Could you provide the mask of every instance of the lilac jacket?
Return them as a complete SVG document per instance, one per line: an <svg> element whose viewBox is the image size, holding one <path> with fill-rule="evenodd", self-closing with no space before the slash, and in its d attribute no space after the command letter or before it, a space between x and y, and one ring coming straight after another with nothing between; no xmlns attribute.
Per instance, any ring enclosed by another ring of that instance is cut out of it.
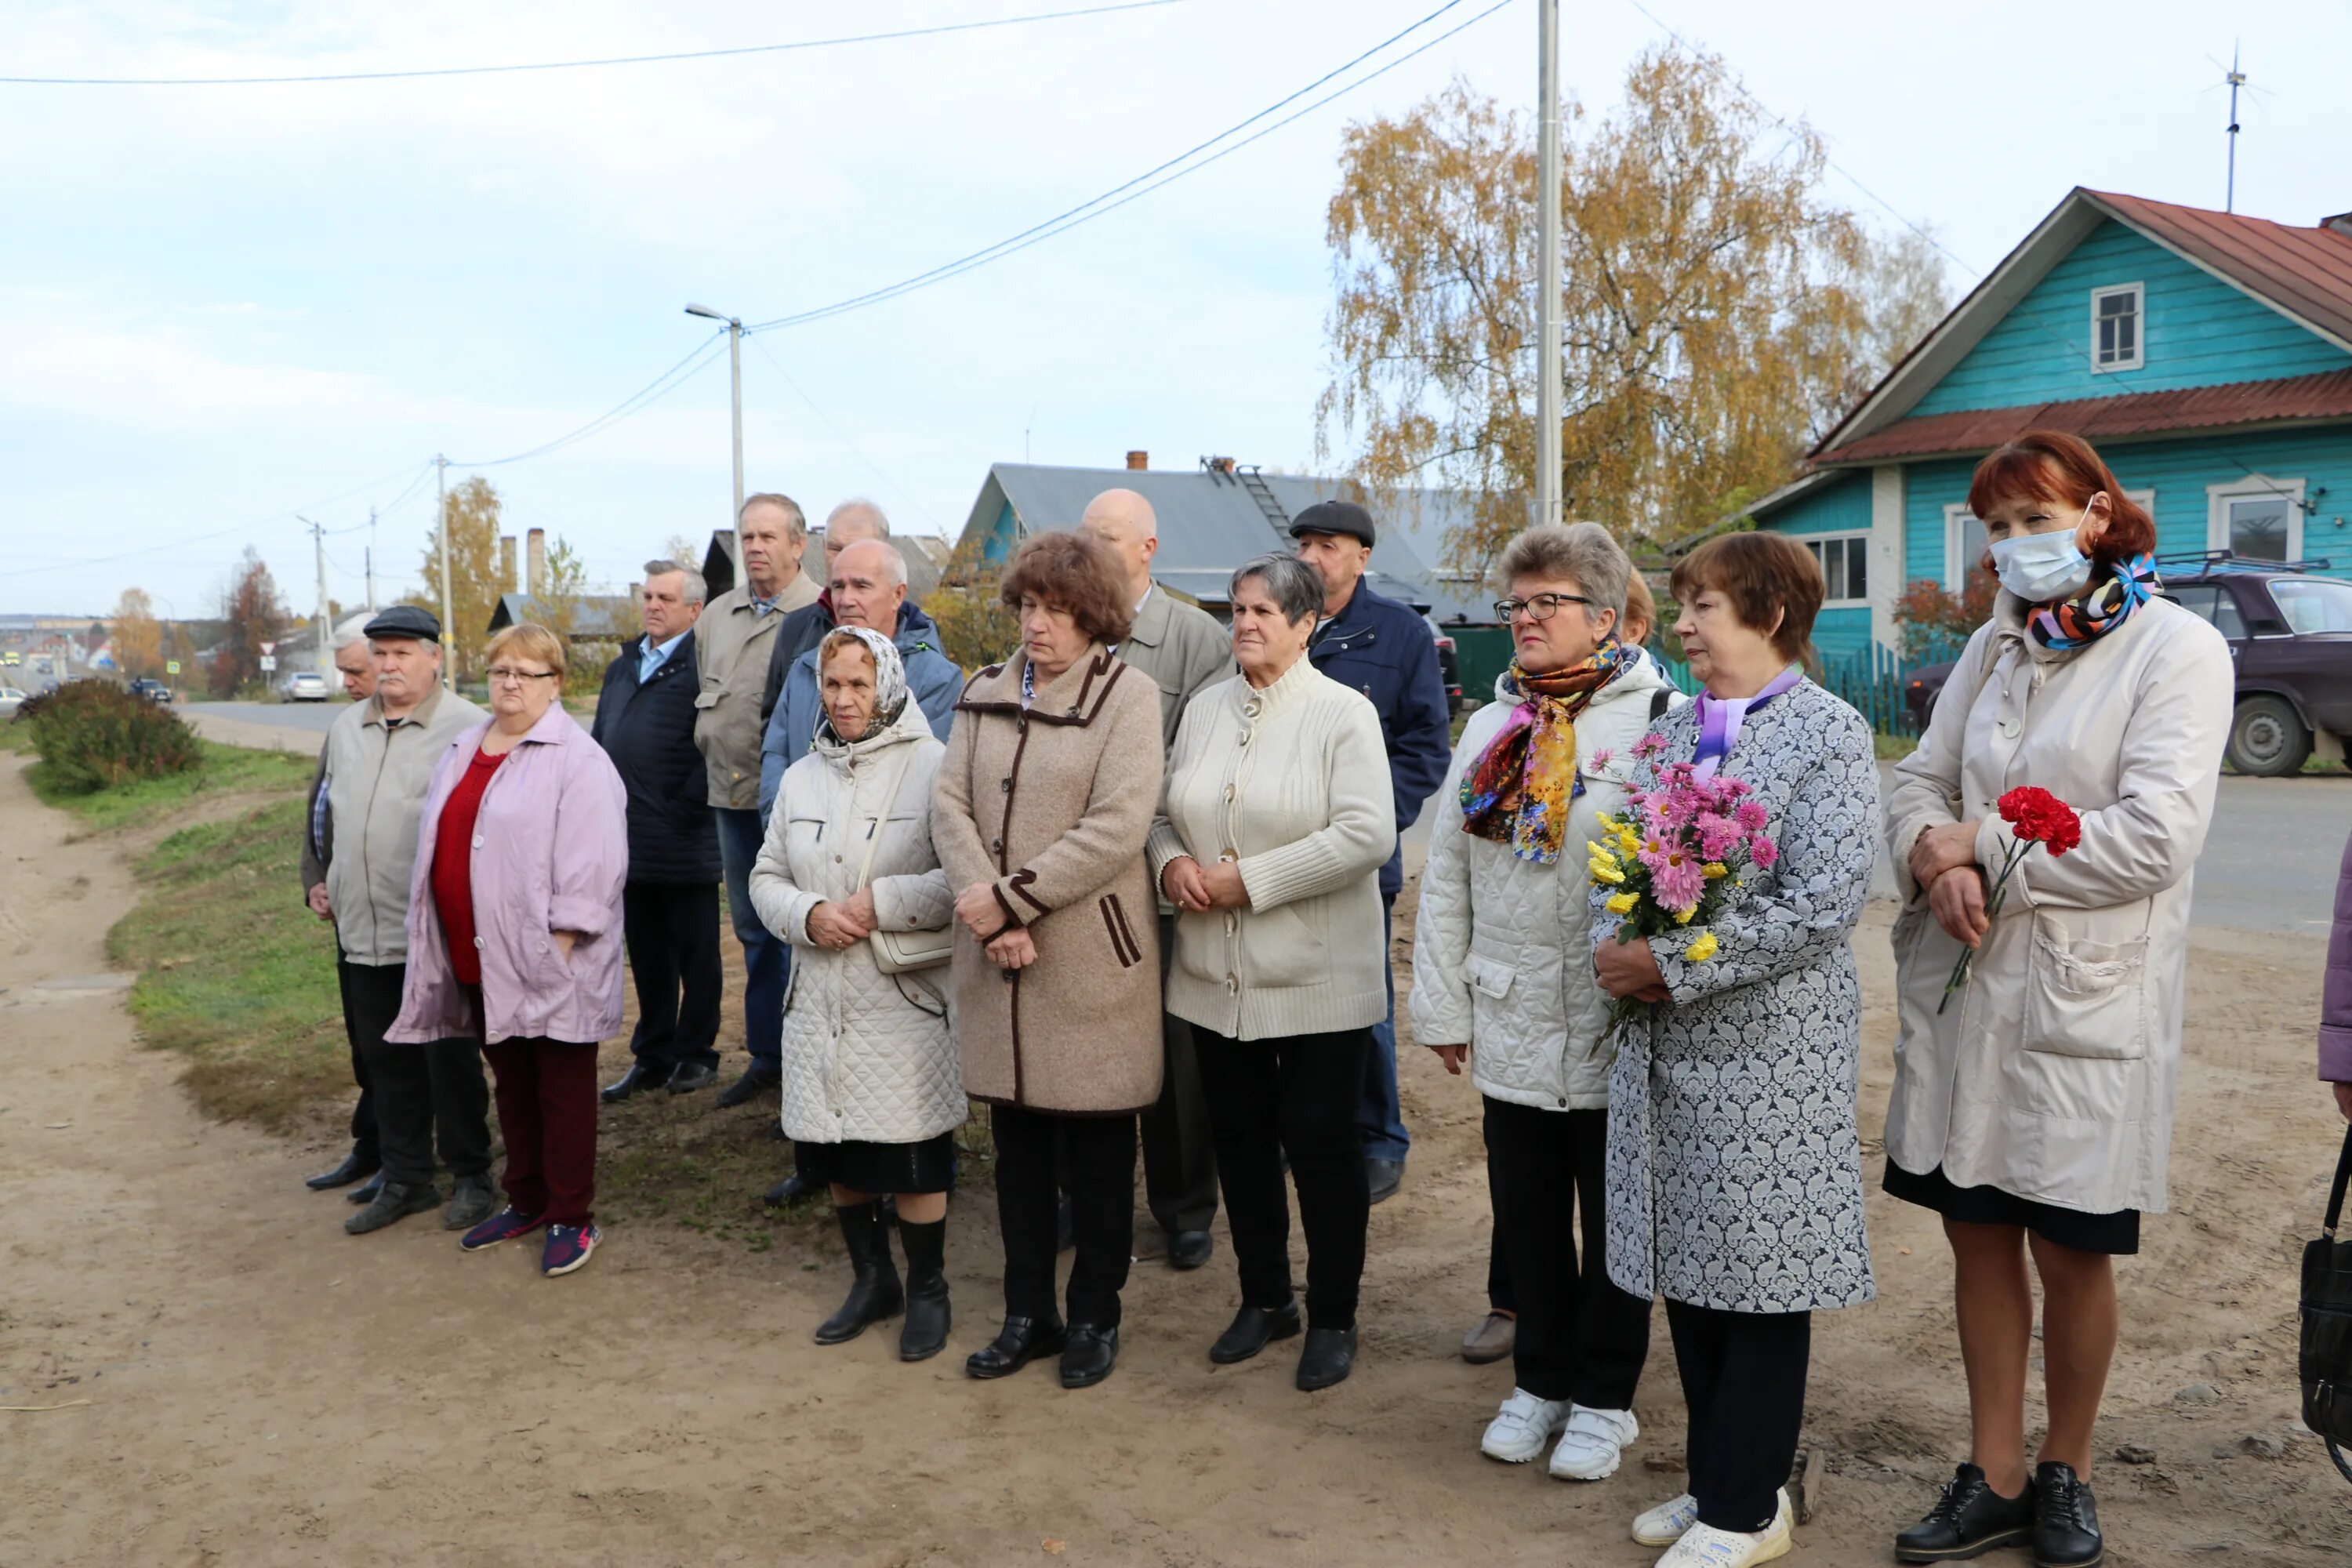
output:
<svg viewBox="0 0 2352 1568"><path fill-rule="evenodd" d="M545 1037L577 1043L597 1043L619 1030L624 996L622 897L627 868L625 789L608 756L560 706L551 706L493 774L480 805L473 844L471 878L483 981L479 1020L454 973L429 883L439 825L446 801L489 727L486 721L459 732L436 765L423 810L407 919L407 963L400 1015L384 1037L389 1042L421 1043L452 1037ZM551 941L555 930L580 933L568 962Z"/></svg>
<svg viewBox="0 0 2352 1568"><path fill-rule="evenodd" d="M2332 1082L2352 1083L2352 840L2347 840L2336 897L2334 917L2326 973L2323 1008L2318 1045L2320 1079Z"/></svg>

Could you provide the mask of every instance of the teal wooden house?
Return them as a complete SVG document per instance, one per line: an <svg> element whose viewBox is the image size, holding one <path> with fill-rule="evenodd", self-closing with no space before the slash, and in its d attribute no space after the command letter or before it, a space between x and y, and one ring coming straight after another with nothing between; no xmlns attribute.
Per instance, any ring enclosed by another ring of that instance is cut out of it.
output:
<svg viewBox="0 0 2352 1568"><path fill-rule="evenodd" d="M2303 227L2076 188L1811 452L1805 474L1750 509L1757 526L1801 537L1820 559L1829 588L1815 642L1833 660L1896 646L1893 610L1907 584L1924 579L1957 592L1983 552L1983 532L1965 503L1973 465L2000 443L2031 427L2057 427L2088 439L2158 525L2158 555L2221 551L2273 561L2330 560L2336 574L2352 574L2352 214Z"/></svg>

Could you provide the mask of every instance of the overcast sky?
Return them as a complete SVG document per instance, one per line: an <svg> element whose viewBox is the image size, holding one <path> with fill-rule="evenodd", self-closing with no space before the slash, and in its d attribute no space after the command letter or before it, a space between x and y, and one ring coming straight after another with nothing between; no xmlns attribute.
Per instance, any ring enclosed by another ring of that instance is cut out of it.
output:
<svg viewBox="0 0 2352 1568"><path fill-rule="evenodd" d="M0 612L102 612L137 584L183 616L206 614L237 551L256 544L299 609L316 598L305 512L329 526L330 590L361 601L370 504L382 592L414 586L431 512L430 456L478 463L544 444L601 414L694 349L709 329L680 312L689 300L761 321L861 293L1005 237L1134 175L1290 93L1430 11L1440 0L1190 0L1122 14L793 53L544 73L320 85L0 88ZM1296 469L1311 467L1330 278L1323 220L1344 123L1411 105L1456 74L1520 104L1535 99L1535 5L1516 0L1453 39L1230 157L1065 236L901 300L745 341L746 484L793 493L816 519L845 496L871 494L904 532L957 532L992 460L1117 467L1129 447L1179 468L1212 452ZM1614 0L1564 5L1563 80L1590 110L1613 104L1626 61L1670 27L1719 52L1776 113L1810 118L1850 174L1955 251L1962 289L2076 184L2220 207L2227 92L2214 89L2237 30L2258 96L2242 111L2239 210L2302 225L2352 205L2339 71L2352 53L2352 6L2326 2L1924 7L1823 0L1801 13L1735 0ZM1071 8L1087 0L810 3L263 5L0 4L7 75L247 76L496 64L752 45ZM553 454L490 468L515 532L538 524L573 541L597 580L625 582L665 537L726 525L730 494L725 354L646 411ZM1829 193L1887 226L1897 221L1844 177ZM1486 9L1467 0L1381 60Z"/></svg>

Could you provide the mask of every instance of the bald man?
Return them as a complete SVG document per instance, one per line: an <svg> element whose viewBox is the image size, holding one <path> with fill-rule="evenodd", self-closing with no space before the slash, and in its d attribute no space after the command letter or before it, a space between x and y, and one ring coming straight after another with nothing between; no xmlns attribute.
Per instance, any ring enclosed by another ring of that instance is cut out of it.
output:
<svg viewBox="0 0 2352 1568"><path fill-rule="evenodd" d="M1082 515L1078 529L1111 549L1125 572L1135 613L1131 635L1117 650L1120 658L1158 684L1165 743L1171 746L1183 709L1197 694L1235 674L1229 638L1212 616L1155 585L1150 572L1159 543L1156 516L1147 499L1132 489L1114 489L1094 498ZM1163 1014L1164 1077L1161 1097L1141 1118L1148 1206L1167 1234L1167 1257L1176 1269L1194 1269L1209 1259L1213 1245L1210 1228L1217 1205L1216 1169L1205 1098L1201 1087L1190 1028L1183 1020ZM1174 951L1172 910L1162 909L1160 949L1164 964Z"/></svg>
<svg viewBox="0 0 2352 1568"><path fill-rule="evenodd" d="M821 641L837 625L828 590L834 563L843 550L856 542L887 540L891 532L887 517L874 501L855 497L835 506L827 517L823 538L823 567L818 576L819 593L814 602L786 616L779 627L771 656L761 714L763 725L771 721L786 676L794 662Z"/></svg>

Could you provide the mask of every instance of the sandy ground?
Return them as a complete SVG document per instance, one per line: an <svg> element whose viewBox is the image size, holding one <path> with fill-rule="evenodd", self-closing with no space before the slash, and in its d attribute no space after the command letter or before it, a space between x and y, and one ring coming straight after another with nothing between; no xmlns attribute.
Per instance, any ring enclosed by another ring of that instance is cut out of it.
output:
<svg viewBox="0 0 2352 1568"><path fill-rule="evenodd" d="M0 1405L70 1407L0 1414L0 1564L1007 1563L1648 1563L1623 1533L1636 1510L1678 1489L1680 1405L1662 1319L1638 1409L1645 1432L1618 1478L1581 1488L1481 1459L1475 1443L1510 1375L1455 1359L1457 1336L1481 1310L1486 1224L1474 1094L1416 1049L1404 1063L1415 1152L1404 1194L1374 1212L1359 1372L1342 1387L1310 1398L1291 1388L1288 1346L1238 1369L1212 1369L1203 1352L1236 1300L1228 1253L1194 1276L1138 1263L1120 1370L1100 1389L1068 1394L1044 1367L993 1385L965 1380L960 1359L994 1331L997 1249L987 1201L958 1203L950 1249L960 1321L948 1355L911 1368L893 1361L894 1331L821 1351L807 1337L845 1282L837 1241L811 1223L763 1255L664 1226L617 1226L588 1271L546 1282L524 1248L470 1258L422 1219L362 1240L340 1233L347 1205L299 1184L335 1151L199 1121L175 1085L176 1063L139 1048L105 969L103 933L133 897L117 843L69 840L67 820L31 801L16 758L0 766ZM2311 939L2198 934L2171 1216L2149 1221L2147 1252L2123 1269L2126 1334L2101 1447L2137 1446L2154 1460L2097 1473L2116 1563L2341 1564L2352 1550L2352 1495L2294 1419L2294 1266L2336 1135L2309 1072L2321 952ZM1807 1438L1829 1457L1824 1502L1792 1562L1875 1565L1966 1443L1941 1244L1922 1215L1876 1198L1872 1217L1883 1301L1821 1321ZM1874 1135L1891 1073L1884 908L1858 942L1870 995L1864 1131Z"/></svg>

